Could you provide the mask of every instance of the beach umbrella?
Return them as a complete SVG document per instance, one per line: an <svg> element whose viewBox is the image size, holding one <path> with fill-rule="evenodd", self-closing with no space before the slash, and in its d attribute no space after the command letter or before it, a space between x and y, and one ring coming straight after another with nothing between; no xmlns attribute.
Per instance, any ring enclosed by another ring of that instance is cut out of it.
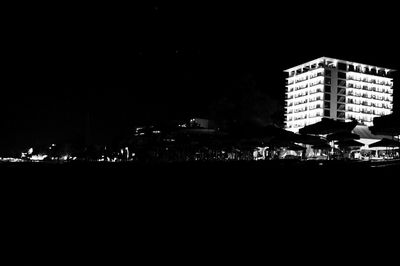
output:
<svg viewBox="0 0 400 266"><path fill-rule="evenodd" d="M370 148L377 147L400 147L400 142L398 141L393 140L385 138L382 139L376 142L369 145Z"/></svg>

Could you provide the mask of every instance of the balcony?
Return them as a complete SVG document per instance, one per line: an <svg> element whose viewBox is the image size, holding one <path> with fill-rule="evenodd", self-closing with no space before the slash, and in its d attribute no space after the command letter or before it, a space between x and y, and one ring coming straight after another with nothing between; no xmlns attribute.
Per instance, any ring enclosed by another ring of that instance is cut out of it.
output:
<svg viewBox="0 0 400 266"><path fill-rule="evenodd" d="M308 93L304 93L304 94L297 95L293 98L296 99L300 99L304 97L308 96Z"/></svg>
<svg viewBox="0 0 400 266"><path fill-rule="evenodd" d="M316 104L315 106L309 107L309 110L321 109L322 107L322 105L320 104Z"/></svg>
<svg viewBox="0 0 400 266"><path fill-rule="evenodd" d="M323 81L319 81L315 83L311 83L310 82L309 87L312 87L320 85L324 85L324 82Z"/></svg>
<svg viewBox="0 0 400 266"><path fill-rule="evenodd" d="M289 96L285 95L285 100L289 100L293 99L293 96Z"/></svg>
<svg viewBox="0 0 400 266"><path fill-rule="evenodd" d="M298 107L299 109L300 106L308 103L307 99L306 101L295 102L294 105L294 107Z"/></svg>
<svg viewBox="0 0 400 266"><path fill-rule="evenodd" d="M320 77L324 77L324 73L322 72L320 72L314 75L310 76L309 75L309 80L316 79L314 78Z"/></svg>
<svg viewBox="0 0 400 266"><path fill-rule="evenodd" d="M322 89L318 89L314 92L310 92L309 95L312 95L318 93L323 93Z"/></svg>
<svg viewBox="0 0 400 266"><path fill-rule="evenodd" d="M294 88L294 91L297 91L302 90L308 88L308 84L307 84L297 87Z"/></svg>
<svg viewBox="0 0 400 266"><path fill-rule="evenodd" d="M285 84L288 86L289 85L295 84L294 83L294 81L292 80L288 81L290 80L286 80Z"/></svg>
<svg viewBox="0 0 400 266"><path fill-rule="evenodd" d="M374 111L360 110L358 110L349 108L345 111L359 114L374 115L378 115L379 113Z"/></svg>
<svg viewBox="0 0 400 266"><path fill-rule="evenodd" d="M369 69L367 69L364 71L358 68L354 68L354 66L350 65L349 66L348 73L354 72L352 73L367 75L371 77L372 78L377 77L390 78L390 74L386 74L386 72L384 71L369 71Z"/></svg>
<svg viewBox="0 0 400 266"><path fill-rule="evenodd" d="M314 99L309 99L309 103L312 103L318 101L323 101L321 97L318 97Z"/></svg>
<svg viewBox="0 0 400 266"><path fill-rule="evenodd" d="M317 113L314 115L310 115L309 118L323 117L322 116L322 114L321 113Z"/></svg>
<svg viewBox="0 0 400 266"><path fill-rule="evenodd" d="M345 103L346 99L346 97L344 96L342 96L338 98L337 102L340 103Z"/></svg>
<svg viewBox="0 0 400 266"><path fill-rule="evenodd" d="M348 96L361 98L374 100L375 101L383 101L392 102L392 100L390 98L382 96L378 96L374 94L370 94L370 95L364 93L364 94L354 92L350 91L349 91L345 94Z"/></svg>
<svg viewBox="0 0 400 266"><path fill-rule="evenodd" d="M308 80L309 79L306 75L304 78L301 78L294 80L294 83L299 84L297 83L301 83Z"/></svg>
<svg viewBox="0 0 400 266"><path fill-rule="evenodd" d="M344 95L342 96L346 95L346 90L344 89L339 89L337 92L338 95Z"/></svg>
<svg viewBox="0 0 400 266"><path fill-rule="evenodd" d="M392 92L393 91L388 89L384 89L373 87L363 86L359 85L355 85L351 83L350 82L347 86L347 88L362 90L367 91L371 91L384 94L391 94Z"/></svg>
<svg viewBox="0 0 400 266"><path fill-rule="evenodd" d="M356 101L352 99L348 99L347 104L349 104L359 106L365 106L374 108L378 109L382 109L391 110L392 108L392 106L387 104L377 104L372 102L362 101L364 102L358 101Z"/></svg>
<svg viewBox="0 0 400 266"><path fill-rule="evenodd" d="M347 76L347 78L345 79L349 80L364 83L380 85L387 86L392 86L393 84L392 82L384 81L379 81L373 78L373 76L372 75L370 79L366 78L359 78L351 76ZM350 73L349 71L348 73Z"/></svg>

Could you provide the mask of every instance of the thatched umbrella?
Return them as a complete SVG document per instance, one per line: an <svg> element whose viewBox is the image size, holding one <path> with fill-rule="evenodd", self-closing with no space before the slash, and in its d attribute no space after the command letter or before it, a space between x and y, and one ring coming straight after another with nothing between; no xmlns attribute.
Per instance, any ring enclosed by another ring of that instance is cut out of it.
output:
<svg viewBox="0 0 400 266"><path fill-rule="evenodd" d="M267 146L275 148L285 147L290 145L293 143L289 140L281 137L274 137L266 143Z"/></svg>
<svg viewBox="0 0 400 266"><path fill-rule="evenodd" d="M284 137L286 138L291 136L295 134L294 133L278 127L271 125L263 127L257 126L251 126L241 127L235 128L231 130L231 136L241 140L245 139L249 139L270 140L271 138L278 137Z"/></svg>
<svg viewBox="0 0 400 266"><path fill-rule="evenodd" d="M302 146L296 144L292 142L290 142L284 139L277 138L273 138L272 140L267 143L268 146L274 148L287 148L285 149L296 151L305 150L306 148Z"/></svg>
<svg viewBox="0 0 400 266"><path fill-rule="evenodd" d="M324 117L321 121L304 127L299 130L299 134L303 134L322 135L335 133L340 132L349 132L358 124L356 120L354 120L350 122L344 122L336 120L325 118Z"/></svg>
<svg viewBox="0 0 400 266"><path fill-rule="evenodd" d="M370 148L377 147L400 147L400 142L398 141L392 140L390 139L384 138L376 142L369 145Z"/></svg>
<svg viewBox="0 0 400 266"><path fill-rule="evenodd" d="M288 145L284 148L287 148L287 150L300 151L306 150L306 148L302 146L292 143Z"/></svg>
<svg viewBox="0 0 400 266"><path fill-rule="evenodd" d="M295 134L292 139L293 139L294 142L299 143L311 145L321 145L326 143L326 141L322 139L318 136L309 135L305 134Z"/></svg>
<svg viewBox="0 0 400 266"><path fill-rule="evenodd" d="M312 149L321 150L330 150L332 148L331 145L330 145L327 143L321 143L323 144L318 144L311 146Z"/></svg>
<svg viewBox="0 0 400 266"><path fill-rule="evenodd" d="M342 141L338 141L334 144L338 144L337 145L342 148L351 148L360 147L364 146L364 144L355 140L344 140Z"/></svg>
<svg viewBox="0 0 400 266"><path fill-rule="evenodd" d="M327 135L326 139L329 141L337 140L342 141L358 139L360 139L360 136L356 134L354 134L350 132L336 132L338 133L334 133Z"/></svg>
<svg viewBox="0 0 400 266"><path fill-rule="evenodd" d="M369 128L373 134L378 135L387 135L396 136L400 135L400 113L395 113L388 115L379 117L375 117L373 120L373 126L369 127Z"/></svg>
<svg viewBox="0 0 400 266"><path fill-rule="evenodd" d="M389 147L393 148L400 147L400 142L398 141L393 140L385 138L384 138L379 141L376 142L369 145L370 148L379 147L385 147L387 151Z"/></svg>
<svg viewBox="0 0 400 266"><path fill-rule="evenodd" d="M263 127L259 126L244 126L233 128L232 127L227 137L231 142L235 143L235 145L246 146L265 146L269 144L271 140L279 138L279 142L283 142L284 145L292 141L291 136L295 135L294 133L272 125Z"/></svg>

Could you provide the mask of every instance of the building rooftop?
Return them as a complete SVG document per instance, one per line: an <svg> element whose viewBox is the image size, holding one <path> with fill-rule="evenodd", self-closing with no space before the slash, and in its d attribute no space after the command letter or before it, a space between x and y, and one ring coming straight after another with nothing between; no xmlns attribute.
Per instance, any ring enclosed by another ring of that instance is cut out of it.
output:
<svg viewBox="0 0 400 266"><path fill-rule="evenodd" d="M397 70L387 68L380 66L376 66L363 63L361 63L350 61L338 59L327 57L321 57L316 59L315 59L298 65L294 67L284 70L284 72L289 72L294 70L301 66L305 66L315 64L325 60L340 63L352 64L361 66L366 67L381 69L383 69L388 72L394 72Z"/></svg>

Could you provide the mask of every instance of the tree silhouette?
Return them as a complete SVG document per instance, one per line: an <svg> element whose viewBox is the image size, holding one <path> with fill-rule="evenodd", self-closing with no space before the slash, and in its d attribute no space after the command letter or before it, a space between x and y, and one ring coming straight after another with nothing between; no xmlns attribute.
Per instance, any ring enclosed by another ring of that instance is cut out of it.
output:
<svg viewBox="0 0 400 266"><path fill-rule="evenodd" d="M260 88L257 84L255 77L251 74L247 74L234 81L235 82L231 87L224 91L223 95L217 99L209 107L211 118L221 122L222 121L231 121L235 124L240 125L249 125L264 126L278 123L283 116L279 113L282 113L282 108L277 101L269 96L265 88Z"/></svg>

